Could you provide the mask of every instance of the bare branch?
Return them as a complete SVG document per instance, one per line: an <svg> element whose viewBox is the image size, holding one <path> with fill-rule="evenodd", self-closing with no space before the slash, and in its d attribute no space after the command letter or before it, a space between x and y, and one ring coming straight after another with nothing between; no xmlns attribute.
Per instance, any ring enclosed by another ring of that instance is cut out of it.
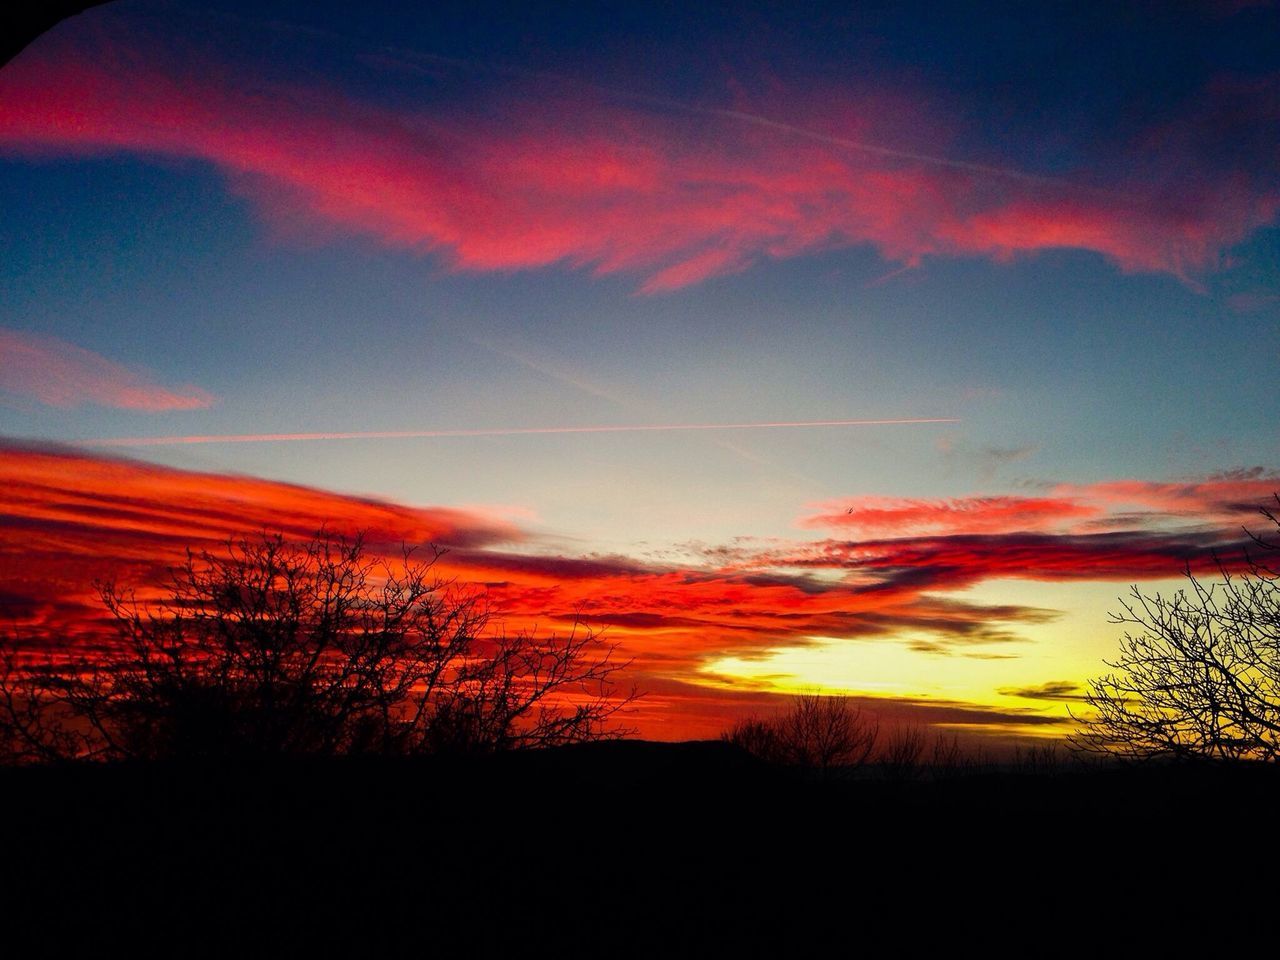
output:
<svg viewBox="0 0 1280 960"><path fill-rule="evenodd" d="M1151 758L1280 761L1280 581L1271 569L1249 556L1244 573L1233 573L1219 562L1220 581L1205 582L1186 570L1187 587L1169 597L1143 594L1135 585L1112 622L1129 627L1121 639L1118 659L1105 663L1113 671L1091 681L1085 697L1086 712L1075 719L1081 725L1069 741L1079 750L1130 759ZM1252 544L1267 551L1280 550L1280 544L1250 533ZM1276 513L1263 509L1263 516L1280 527Z"/></svg>

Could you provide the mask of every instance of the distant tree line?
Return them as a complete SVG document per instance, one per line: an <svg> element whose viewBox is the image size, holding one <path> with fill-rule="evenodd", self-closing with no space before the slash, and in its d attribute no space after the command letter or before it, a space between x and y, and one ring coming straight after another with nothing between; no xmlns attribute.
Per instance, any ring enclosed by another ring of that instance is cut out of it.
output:
<svg viewBox="0 0 1280 960"><path fill-rule="evenodd" d="M910 724L884 728L877 717L860 706L854 697L807 692L787 697L782 708L770 716L751 715L736 722L721 738L770 764L805 771L822 780L849 775L870 767L877 776L893 780L912 780L927 775L986 769L989 763L980 748L963 749L957 736L936 730L931 737L924 726ZM1050 746L1014 750L1013 764L1021 770L1031 758L1055 757Z"/></svg>

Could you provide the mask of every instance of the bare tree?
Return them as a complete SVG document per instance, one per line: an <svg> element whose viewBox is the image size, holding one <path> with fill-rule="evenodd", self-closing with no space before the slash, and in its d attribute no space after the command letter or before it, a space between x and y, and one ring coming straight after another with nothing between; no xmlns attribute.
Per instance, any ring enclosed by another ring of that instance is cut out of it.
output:
<svg viewBox="0 0 1280 960"><path fill-rule="evenodd" d="M790 759L781 734L781 724L777 717L767 719L752 715L739 720L728 730L723 733L721 739L767 762L774 763L787 763Z"/></svg>
<svg viewBox="0 0 1280 960"><path fill-rule="evenodd" d="M926 749L927 739L924 729L918 725L912 724L898 727L891 733L886 744L879 754L878 759L881 768L890 779L899 780L914 780L921 772L921 759ZM935 744L935 750L939 749L940 738Z"/></svg>
<svg viewBox="0 0 1280 960"><path fill-rule="evenodd" d="M413 748L430 752L453 751L468 752L555 746L576 742L618 738L626 732L608 723L621 708L638 697L635 689L619 696L615 684L615 674L629 664L616 661L616 645L602 646L594 633L577 621L567 634L539 637L534 631L509 635L502 631L478 645L478 650L431 696L419 696L416 701Z"/></svg>
<svg viewBox="0 0 1280 960"><path fill-rule="evenodd" d="M1220 581L1207 583L1186 571L1189 587L1169 596L1143 594L1136 586L1111 621L1131 627L1121 639L1119 658L1106 662L1113 672L1091 681L1085 698L1088 708L1070 742L1080 750L1133 759L1180 758L1280 761L1280 578L1273 569L1249 555L1244 573L1233 574L1220 564ZM1252 535L1253 553L1271 554L1280 544ZM1266 518L1280 527L1275 513L1263 509Z"/></svg>
<svg viewBox="0 0 1280 960"><path fill-rule="evenodd" d="M932 746L930 765L935 775L952 772L962 767L966 759L965 754L960 745L958 736L954 733L949 736L939 731L935 735Z"/></svg>
<svg viewBox="0 0 1280 960"><path fill-rule="evenodd" d="M616 648L579 623L568 635L494 632L482 596L433 575L440 551L423 560L407 549L396 565L367 557L362 538L348 539L322 532L306 543L292 543L277 534L230 542L223 554L189 552L164 601L148 607L111 583L100 586L101 599L118 627L117 641L103 652L42 662L20 661L11 643L0 661L0 746L19 759L320 755L498 750L622 736L611 720L637 693L618 693Z"/></svg>
<svg viewBox="0 0 1280 960"><path fill-rule="evenodd" d="M1010 766L1019 773L1034 776L1044 776L1060 772L1066 768L1069 757L1059 749L1059 744L1055 742L1048 742L1040 744L1016 744Z"/></svg>
<svg viewBox="0 0 1280 960"><path fill-rule="evenodd" d="M751 717L740 721L724 735L725 739L768 761L789 764L814 770L825 779L835 767L857 767L865 763L873 750L878 734L878 722L864 715L860 707L847 697L806 693L793 696L788 711L769 719Z"/></svg>

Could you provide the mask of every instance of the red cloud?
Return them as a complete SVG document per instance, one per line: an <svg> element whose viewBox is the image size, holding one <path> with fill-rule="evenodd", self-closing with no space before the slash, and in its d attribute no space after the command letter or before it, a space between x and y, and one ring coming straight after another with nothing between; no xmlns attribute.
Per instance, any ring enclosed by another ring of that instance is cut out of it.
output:
<svg viewBox="0 0 1280 960"><path fill-rule="evenodd" d="M866 496L833 500L813 505L815 512L796 521L800 527L845 529L874 537L894 536L908 538L997 534L1003 536L1033 532L1080 534L1120 528L1170 528L1171 524L1193 523L1222 528L1225 524L1234 536L1241 522L1258 519L1259 511L1280 492L1280 474L1258 467L1213 476L1173 481L1116 480L1085 484L1057 484L1046 497L996 496L930 500Z"/></svg>
<svg viewBox="0 0 1280 960"><path fill-rule="evenodd" d="M716 554L731 560L735 571L787 569L845 572L851 608L862 612L857 620L862 626L882 615L897 625L908 623L927 629L925 622L939 623L947 618L930 592L960 590L986 580L1015 579L1051 582L1129 580L1179 576L1188 566L1201 575L1216 573L1219 562L1232 569L1243 565L1242 535L1237 531L1207 531L1159 532L1139 530L1084 534L1059 534L1020 532L911 537L885 540L827 540L814 543L794 543L755 550L740 548ZM966 632L954 622L944 631L953 638ZM1033 613L1023 608L1010 620L1026 622ZM1000 620L985 607L978 613ZM918 624L911 618L923 613Z"/></svg>
<svg viewBox="0 0 1280 960"><path fill-rule="evenodd" d="M1060 246L1096 251L1126 270L1167 272L1183 277L1214 267L1222 250L1276 217L1278 193L1269 179L1204 173L1193 203L1152 188L1150 164L1171 151L1137 144L1135 169L1104 192L879 144L892 130L915 129L945 146L944 125L901 95L884 111L880 95L844 95L841 106L788 105L785 115L811 117L813 130L779 124L741 112L627 107L595 97L533 96L459 114L376 107L331 90L292 87L254 77L252 68L226 66L113 36L115 19L104 14L44 39L0 74L0 144L13 150L91 153L124 149L213 162L279 223L298 220L360 232L395 247L439 254L458 270L509 270L558 264L640 274L645 292L667 291L744 269L765 258L786 258L835 247L869 243L887 258L914 265L927 255L981 255L1000 259ZM1202 170L1192 139L1172 151ZM1267 104L1269 86L1252 99Z"/></svg>
<svg viewBox="0 0 1280 960"><path fill-rule="evenodd" d="M852 529L871 534L897 534L901 535L1025 531L1052 529L1067 523L1097 516L1101 508L1065 498L1037 498L1008 496L957 498L945 500L921 500L870 496L830 501L815 505L819 513L799 519L800 526L810 528L832 527Z"/></svg>
<svg viewBox="0 0 1280 960"><path fill-rule="evenodd" d="M1136 577L1169 577L1179 575L1188 564L1201 573L1215 568L1218 559L1233 566L1241 561L1238 536L1123 531L1080 535L1009 533L828 544L821 555L808 563L814 566L840 566L875 578L868 591L909 587L916 590L957 589L987 579L1025 579L1049 581L1094 580L1129 580Z"/></svg>
<svg viewBox="0 0 1280 960"><path fill-rule="evenodd" d="M189 385L175 390L159 386L138 372L85 349L54 337L0 328L0 392L32 398L50 406L73 407L87 403L149 412L207 408L215 401L211 394Z"/></svg>
<svg viewBox="0 0 1280 960"><path fill-rule="evenodd" d="M1133 480L1109 481L1086 485L1061 484L1054 488L1055 495L1090 500L1111 508L1135 508L1170 517L1218 523L1228 522L1237 525L1243 520L1256 520L1260 506L1266 506L1280 491L1280 473L1259 467L1207 477L1165 482Z"/></svg>

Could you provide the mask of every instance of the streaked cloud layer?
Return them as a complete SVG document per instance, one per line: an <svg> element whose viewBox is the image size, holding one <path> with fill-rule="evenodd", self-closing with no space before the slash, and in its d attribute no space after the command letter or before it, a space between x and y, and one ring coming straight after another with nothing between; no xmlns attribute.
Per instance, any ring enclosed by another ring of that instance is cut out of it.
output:
<svg viewBox="0 0 1280 960"><path fill-rule="evenodd" d="M112 577L138 586L144 598L162 587L165 570L183 557L188 546L215 548L225 537L271 528L304 538L322 526L345 532L365 531L374 547L395 558L402 542L446 548L439 572L487 590L495 610L509 627L565 628L579 616L623 642L640 680L668 693L649 704L642 722L671 734L707 733L703 712L735 689L733 679L707 670L727 658L759 658L778 648L802 648L817 641L886 644L924 656L1011 657L1027 646L1022 631L1055 620L1053 608L978 601L957 592L987 580L1028 579L1046 582L1171 576L1184 564L1207 570L1214 549L1230 564L1240 539L1215 510L1224 497L1233 503L1231 519L1247 519L1246 506L1280 479L1272 475L1188 484L1188 489L1214 492L1201 502L1209 513L1153 516L1125 529L1101 533L1024 532L1014 513L971 511L980 533L970 533L943 504L945 532L921 537L752 543L705 549L703 565L656 564L612 555L564 555L506 518L477 511L408 506L233 475L188 472L61 449L9 445L0 449L0 558L8 610L31 636L93 637L99 618L92 583ZM930 710L961 708L994 727L1058 722L1037 703L1016 710L986 702L948 704L897 696L879 706L895 714L937 720ZM767 683L734 693L743 709L767 699ZM1050 676L1021 685L1029 690L1064 681ZM903 517L903 533L916 521Z"/></svg>
<svg viewBox="0 0 1280 960"><path fill-rule="evenodd" d="M1189 98L1175 127L1141 126L1080 168L1042 176L1001 161L999 144L975 158L956 152L974 137L933 106L926 91L847 88L795 90L774 97L762 110L688 108L525 76L465 112L443 104L431 110L377 102L324 80L278 79L265 63L221 61L216 53L169 37L163 45L143 23L102 15L45 39L0 74L0 147L11 152L94 154L121 151L210 162L273 223L293 231L339 230L359 234L391 247L436 255L458 271L509 271L554 265L635 276L644 292L659 293L742 271L759 262L866 244L890 261L913 267L928 257L982 257L1000 261L1060 248L1092 251L1126 272L1167 273L1192 283L1219 268L1229 249L1275 219L1280 202L1276 158L1251 132L1280 121L1277 78L1221 79ZM1209 135L1218 143L1235 137L1242 147L1234 156L1204 150ZM407 65L384 61L387 83L405 80ZM916 143L894 146L906 129Z"/></svg>

